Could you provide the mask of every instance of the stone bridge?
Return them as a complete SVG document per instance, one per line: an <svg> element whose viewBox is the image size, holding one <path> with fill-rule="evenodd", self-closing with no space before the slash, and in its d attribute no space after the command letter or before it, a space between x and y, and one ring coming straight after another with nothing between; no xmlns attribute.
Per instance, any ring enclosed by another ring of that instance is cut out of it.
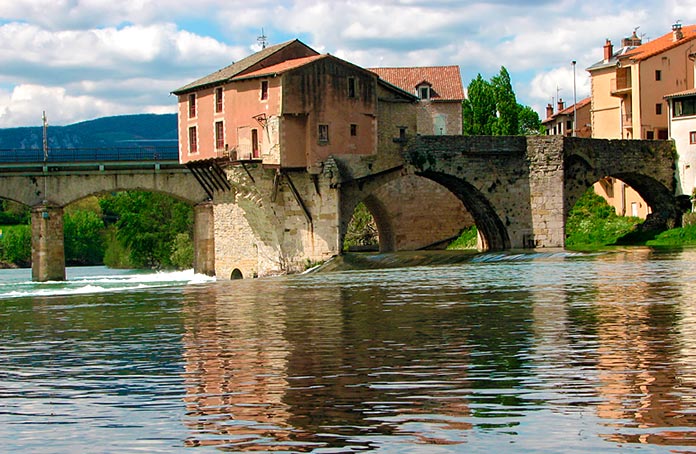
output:
<svg viewBox="0 0 696 454"><path fill-rule="evenodd" d="M65 279L65 267L63 225L63 209L66 205L92 195L129 190L141 190L165 193L193 205L195 224L194 235L195 267L200 273L214 274L212 219L212 206L207 201L209 197L190 171L175 161L107 161L103 162L93 162L5 163L0 168L0 198L14 201L31 207L32 241L32 279L40 281Z"/></svg>
<svg viewBox="0 0 696 454"><path fill-rule="evenodd" d="M559 248L565 245L565 221L571 208L587 189L603 177L617 177L632 186L653 209L648 224L659 229L678 224L681 218L675 200L675 153L672 142L660 141L579 139L556 136L504 137L418 136L382 155L331 157L318 169L277 169L257 161L244 163L225 161L201 162L187 169L175 161L154 163L72 163L13 167L3 166L0 170L0 197L32 206L32 264L34 280L61 279L65 278L62 227L62 207L89 195L122 190L143 190L163 192L195 205L195 271L226 278L259 276L300 271L311 264L342 253L347 227L357 205L363 201L377 222L381 251L414 250L437 247L454 239L466 226L477 225L483 250L501 250L515 248Z"/></svg>
<svg viewBox="0 0 696 454"><path fill-rule="evenodd" d="M445 244L459 234L463 228L475 224L480 232L481 248L487 250L526 248L563 248L565 240L565 221L571 208L587 189L604 177L617 177L635 188L654 211L647 224L662 229L679 223L680 218L675 201L675 153L672 142L658 141L579 139L557 136L501 137L420 136L402 144L400 152L378 156L346 156L330 158L319 172L263 169L261 165L252 165L243 172L237 167L227 167L226 171L232 187L232 194L213 198L217 209L227 224L216 230L216 258L216 273L223 276L300 271L305 264L326 259L342 252L343 240L355 207L363 201L375 219L379 233L381 251L416 250Z"/></svg>

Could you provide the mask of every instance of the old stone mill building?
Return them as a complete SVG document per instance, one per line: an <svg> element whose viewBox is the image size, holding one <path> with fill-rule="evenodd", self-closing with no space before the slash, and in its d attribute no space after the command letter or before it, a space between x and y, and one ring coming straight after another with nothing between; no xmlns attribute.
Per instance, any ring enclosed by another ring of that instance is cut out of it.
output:
<svg viewBox="0 0 696 454"><path fill-rule="evenodd" d="M365 69L329 54L321 54L297 40L271 46L172 92L178 96L179 156L208 195L209 202L198 207L196 230L196 269L222 278L247 277L301 271L311 264L341 253L348 224L358 203L363 202L376 220L381 251L415 250L443 245L475 222L483 250L564 246L566 214L585 190L601 178L614 175L636 188L653 208L653 223L672 224L679 221L674 199L674 151L670 141L617 141L563 137L461 137L461 102L464 96L458 67L388 68Z"/></svg>

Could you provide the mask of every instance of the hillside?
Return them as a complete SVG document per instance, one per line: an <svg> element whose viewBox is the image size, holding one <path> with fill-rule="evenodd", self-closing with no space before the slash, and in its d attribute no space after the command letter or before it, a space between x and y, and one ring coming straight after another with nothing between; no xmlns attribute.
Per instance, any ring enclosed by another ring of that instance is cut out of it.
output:
<svg viewBox="0 0 696 454"><path fill-rule="evenodd" d="M87 148L132 146L134 142L156 140L177 141L177 119L176 114L135 114L100 118L64 126L49 126L47 135L50 148ZM0 128L0 149L33 148L38 149L42 148L43 135L41 126L32 127Z"/></svg>

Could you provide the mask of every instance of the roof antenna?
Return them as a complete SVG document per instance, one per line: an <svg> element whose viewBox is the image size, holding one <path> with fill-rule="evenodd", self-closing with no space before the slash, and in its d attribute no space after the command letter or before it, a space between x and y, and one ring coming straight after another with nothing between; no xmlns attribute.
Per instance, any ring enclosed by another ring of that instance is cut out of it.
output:
<svg viewBox="0 0 696 454"><path fill-rule="evenodd" d="M261 34L261 35L257 37L257 42L261 45L262 49L265 49L268 43L267 37L264 33L264 31L262 27Z"/></svg>

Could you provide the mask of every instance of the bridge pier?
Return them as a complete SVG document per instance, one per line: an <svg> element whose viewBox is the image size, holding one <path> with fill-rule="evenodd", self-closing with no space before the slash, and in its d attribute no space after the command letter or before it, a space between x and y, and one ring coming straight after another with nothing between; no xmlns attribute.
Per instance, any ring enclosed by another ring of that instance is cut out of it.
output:
<svg viewBox="0 0 696 454"><path fill-rule="evenodd" d="M214 227L214 211L212 202L203 202L194 206L194 233L193 237L194 247L194 272L200 274L205 274L211 276L215 276L215 250Z"/></svg>
<svg viewBox="0 0 696 454"><path fill-rule="evenodd" d="M32 208L31 214L32 246L32 280L40 282L51 281L61 281L66 279L63 222L63 208L42 204Z"/></svg>

